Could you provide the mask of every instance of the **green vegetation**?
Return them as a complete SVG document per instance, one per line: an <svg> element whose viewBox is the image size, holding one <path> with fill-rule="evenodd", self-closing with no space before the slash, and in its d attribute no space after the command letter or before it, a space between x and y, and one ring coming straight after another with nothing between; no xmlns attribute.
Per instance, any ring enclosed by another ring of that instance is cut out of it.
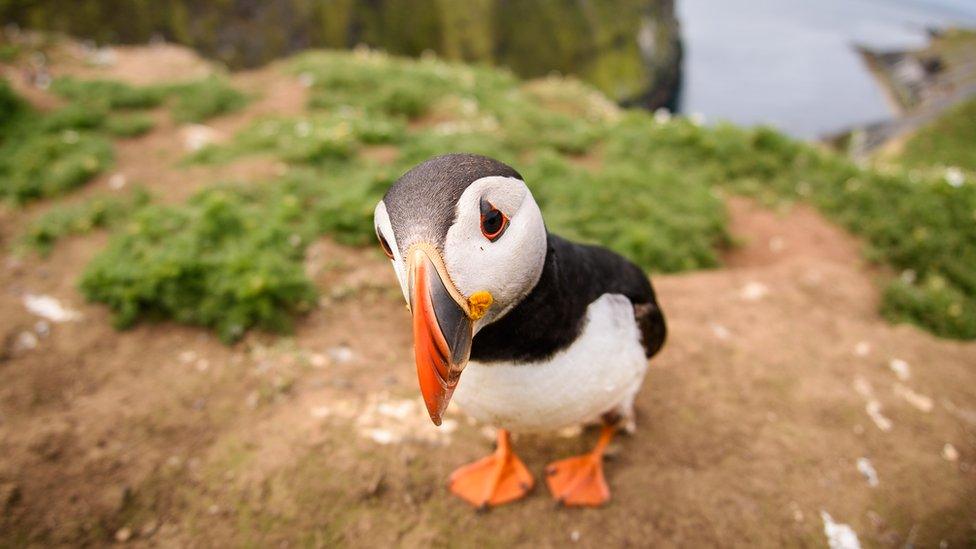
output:
<svg viewBox="0 0 976 549"><path fill-rule="evenodd" d="M301 163L319 162L335 159L350 159L361 145L369 144L398 143L405 137L406 123L403 119L371 115L358 112L348 112L343 114L315 115L299 118L272 118L258 121L237 135L232 145L207 147L194 154L191 160L199 162L223 162L243 155L263 153L273 155L288 162Z"/></svg>
<svg viewBox="0 0 976 549"><path fill-rule="evenodd" d="M17 203L23 203L34 199L59 195L84 183L110 165L113 156L111 145L106 139L91 130L101 123L101 114L70 106L61 109L47 116L40 116L18 97L4 80L0 80L0 165L0 196Z"/></svg>
<svg viewBox="0 0 976 549"><path fill-rule="evenodd" d="M245 105L247 101L244 95L229 85L225 79L218 77L213 76L167 87L165 91L175 96L175 103L172 109L174 119L179 122L200 122L219 115L228 113L239 109Z"/></svg>
<svg viewBox="0 0 976 549"><path fill-rule="evenodd" d="M199 121L240 108L245 104L246 98L221 78L213 77L179 84L162 86L134 86L109 80L81 80L71 77L61 77L52 82L52 91L69 101L66 105L46 114L35 112L14 92L5 80L0 80L0 196L17 203L61 195L85 183L108 167L113 160L112 137L133 137L144 134L153 128L154 120L142 110L160 105L166 100L171 100L173 117L180 122Z"/></svg>
<svg viewBox="0 0 976 549"><path fill-rule="evenodd" d="M971 99L951 109L936 120L918 131L905 144L899 160L909 166L920 167L937 165L942 166L956 167L976 172L976 99Z"/></svg>
<svg viewBox="0 0 976 549"><path fill-rule="evenodd" d="M289 329L292 314L310 309L315 302L315 289L304 275L303 260L305 246L317 235L329 232L345 244L364 245L375 239L370 220L376 200L397 176L392 170L359 162L351 164L333 164L327 173L317 170L298 170L273 184L242 186L222 186L202 191L183 206L148 206L135 213L127 226L114 236L107 249L90 264L81 281L81 290L90 299L107 303L117 313L116 322L122 328L142 318L166 318L215 328L223 339L231 342L252 327L278 331Z"/></svg>
<svg viewBox="0 0 976 549"><path fill-rule="evenodd" d="M104 169L111 163L113 156L111 144L100 136L68 129L55 134L41 133L26 135L5 145L0 152L0 178L4 181L3 194L19 204L33 199L57 196L82 185Z"/></svg>
<svg viewBox="0 0 976 549"><path fill-rule="evenodd" d="M95 110L150 109L172 98L172 117L179 122L200 122L215 116L238 110L246 104L246 97L229 85L225 78L214 76L177 84L137 86L111 80L82 80L71 77L60 77L52 83L52 90L59 95L75 103Z"/></svg>
<svg viewBox="0 0 976 549"><path fill-rule="evenodd" d="M833 153L795 141L767 128L745 129L724 125L704 129L684 119L660 120L644 111L621 111L587 86L556 78L522 84L506 72L429 60L409 61L371 52L348 54L320 52L297 57L290 69L311 84L308 117L260 119L227 143L197 152L190 161L221 162L249 154L268 154L289 165L286 175L274 181L246 187L227 186L205 191L184 205L144 207L87 270L81 286L90 299L106 302L117 312L120 326L144 318L166 318L215 327L226 340L236 338L250 327L287 329L289 316L314 304L314 290L302 272L303 249L310 240L325 233L346 244L367 244L373 241L372 208L398 174L432 155L461 150L490 155L515 165L528 180L553 231L576 239L608 245L652 271L672 272L717 266L719 249L729 244L722 192L745 193L768 203L806 199L866 241L868 257L899 272L886 290L883 311L889 318L914 322L946 337L976 338L976 192L972 185L952 186L941 177L927 177L897 169L884 171L862 168ZM373 159L373 146L395 147L395 154Z"/></svg>
<svg viewBox="0 0 976 549"><path fill-rule="evenodd" d="M129 137L135 137L146 134L153 129L155 123L149 115L136 113L134 114L114 114L109 116L104 122L104 129L113 136L126 138Z"/></svg>
<svg viewBox="0 0 976 549"><path fill-rule="evenodd" d="M21 239L21 244L44 255L49 253L58 240L66 236L84 234L99 228L113 227L126 218L133 210L149 203L149 195L145 191L137 190L132 197L124 198L104 195L90 198L78 204L56 205L42 215L32 221Z"/></svg>
<svg viewBox="0 0 976 549"><path fill-rule="evenodd" d="M133 86L122 82L106 80L83 80L72 77L61 77L54 80L51 87L53 92L68 100L88 105L100 105L108 109L148 109L160 105L166 96L166 89L160 86Z"/></svg>

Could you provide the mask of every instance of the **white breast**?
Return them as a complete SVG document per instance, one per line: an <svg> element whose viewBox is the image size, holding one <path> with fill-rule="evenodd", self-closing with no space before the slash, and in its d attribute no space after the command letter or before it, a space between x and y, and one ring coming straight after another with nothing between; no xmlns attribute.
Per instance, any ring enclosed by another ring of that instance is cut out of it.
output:
<svg viewBox="0 0 976 549"><path fill-rule="evenodd" d="M631 302L622 295L606 294L588 306L586 326L574 343L544 362L530 363L486 363L470 362L464 370L454 395L454 401L469 415L482 422L519 432L553 430L595 420L603 413L617 410L629 416L633 399L640 387L647 368L647 364Z"/></svg>

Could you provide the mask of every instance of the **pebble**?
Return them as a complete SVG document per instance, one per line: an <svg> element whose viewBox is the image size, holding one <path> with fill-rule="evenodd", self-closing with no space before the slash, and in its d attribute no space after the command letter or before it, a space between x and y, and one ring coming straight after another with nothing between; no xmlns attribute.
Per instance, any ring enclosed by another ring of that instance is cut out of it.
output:
<svg viewBox="0 0 976 549"><path fill-rule="evenodd" d="M886 432L890 431L892 429L893 425L890 419L884 416L881 412L881 405L879 401L873 399L868 401L865 408L867 413L872 420L881 431Z"/></svg>
<svg viewBox="0 0 976 549"><path fill-rule="evenodd" d="M865 457L862 457L857 459L857 469L865 478L869 486L874 487L878 486L879 482L876 470L871 463L869 459Z"/></svg>
<svg viewBox="0 0 976 549"><path fill-rule="evenodd" d="M910 365L905 361L894 357L889 363L889 369L902 381L907 381L910 377Z"/></svg>
<svg viewBox="0 0 976 549"><path fill-rule="evenodd" d="M107 183L110 189L115 190L119 190L123 188L127 183L126 176L121 173L114 173L109 179Z"/></svg>
<svg viewBox="0 0 976 549"><path fill-rule="evenodd" d="M871 351L871 344L866 341L860 341L855 345L854 352L855 356L864 357L868 355Z"/></svg>
<svg viewBox="0 0 976 549"><path fill-rule="evenodd" d="M958 460L959 456L958 450L950 443L946 443L943 448L941 454L944 459L950 462L954 462Z"/></svg>
<svg viewBox="0 0 976 549"><path fill-rule="evenodd" d="M332 360L337 363L345 363L351 361L354 356L353 351L346 345L340 345L329 349L328 349L327 353Z"/></svg>
<svg viewBox="0 0 976 549"><path fill-rule="evenodd" d="M716 338L722 341L728 340L731 336L731 332L725 326L718 324L711 324L712 331Z"/></svg>
<svg viewBox="0 0 976 549"><path fill-rule="evenodd" d="M932 400L930 397L917 393L910 388L897 382L894 386L894 391L896 395L901 397L918 410L928 413L933 409L934 405Z"/></svg>
<svg viewBox="0 0 976 549"><path fill-rule="evenodd" d="M38 343L38 338L33 332L25 331L18 334L14 343L14 350L18 351L31 350L37 347Z"/></svg>
<svg viewBox="0 0 976 549"><path fill-rule="evenodd" d="M581 536L580 532L577 530L573 530L570 534L570 538L572 542L576 543L580 540Z"/></svg>
<svg viewBox="0 0 976 549"><path fill-rule="evenodd" d="M830 549L860 549L860 543L857 534L849 525L841 523L834 522L830 514L825 511L821 510L821 516L824 526L824 532Z"/></svg>
<svg viewBox="0 0 976 549"><path fill-rule="evenodd" d="M129 540L132 536L132 530L128 527L124 527L116 531L114 538L117 542L123 543Z"/></svg>
<svg viewBox="0 0 976 549"><path fill-rule="evenodd" d="M47 321L43 320L38 320L34 326L34 330L38 335L42 337L46 337L50 332L50 325Z"/></svg>
<svg viewBox="0 0 976 549"><path fill-rule="evenodd" d="M40 295L28 294L23 297L23 303L26 309L31 313L53 322L61 322L74 321L81 318L81 314L62 305L56 298L45 295Z"/></svg>
<svg viewBox="0 0 976 549"><path fill-rule="evenodd" d="M216 141L219 137L219 133L215 130L205 125L196 124L185 127L181 132L185 149L190 152L195 152Z"/></svg>
<svg viewBox="0 0 976 549"><path fill-rule="evenodd" d="M314 353L316 354L311 355L310 360L311 365L316 368L324 368L327 364L327 360L324 355L319 353Z"/></svg>
<svg viewBox="0 0 976 549"><path fill-rule="evenodd" d="M743 300L750 301L757 301L766 296L770 292L767 286L759 282L753 281L745 285L740 291L740 295Z"/></svg>

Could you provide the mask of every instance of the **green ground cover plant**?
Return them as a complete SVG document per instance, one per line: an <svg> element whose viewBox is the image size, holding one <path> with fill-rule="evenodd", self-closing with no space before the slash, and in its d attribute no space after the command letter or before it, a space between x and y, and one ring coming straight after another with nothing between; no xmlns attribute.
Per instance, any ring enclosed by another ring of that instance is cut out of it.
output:
<svg viewBox="0 0 976 549"><path fill-rule="evenodd" d="M247 96L232 87L226 79L218 76L209 76L201 79L172 84L136 86L112 80L86 80L73 77L59 77L52 84L52 91L71 102L102 110L144 110L159 106L166 102L171 103L172 117L179 122L201 122L213 117L240 109L247 103Z"/></svg>
<svg viewBox="0 0 976 549"><path fill-rule="evenodd" d="M621 111L584 85L558 78L524 84L503 71L426 60L411 61L377 53L315 53L299 55L289 69L311 87L307 117L261 119L227 143L198 152L190 161L222 162L248 154L268 154L292 166L287 175L254 187L222 186L220 208L212 211L210 190L183 206L148 207L138 230L119 234L86 274L82 287L90 298L111 304L123 326L143 317L162 317L216 327L223 337L232 340L249 327L287 328L286 313L304 310L312 303L313 288L300 272L301 251L310 239L326 234L346 244L372 244L372 207L401 172L431 156L456 150L491 155L516 166L530 183L553 231L576 239L608 245L654 272L674 272L718 266L721 248L730 245L723 194L747 194L769 204L806 200L865 240L867 256L892 272L881 311L892 320L913 322L945 337L976 338L976 191L971 185L951 186L944 179L897 169L883 171L859 166L836 154L789 138L767 128L745 129L723 124L710 127L640 111ZM370 145L395 145L397 155L383 162L369 160ZM233 227L225 238L203 228ZM231 290L260 287L246 296ZM271 220L256 226L250 219Z"/></svg>
<svg viewBox="0 0 976 549"><path fill-rule="evenodd" d="M46 256L58 241L66 236L84 234L96 229L113 227L124 221L132 212L149 203L149 194L138 188L130 197L121 197L106 195L94 196L79 203L65 204L58 204L31 221L21 239L20 245Z"/></svg>
<svg viewBox="0 0 976 549"><path fill-rule="evenodd" d="M222 185L203 191L181 206L148 205L135 213L123 229L113 237L107 249L90 263L79 284L88 299L105 302L116 312L116 324L124 328L141 319L168 319L215 328L223 340L232 342L252 327L275 331L289 330L293 315L310 309L315 302L316 291L304 274L303 261L305 246L320 234L329 233L345 244L365 245L375 238L369 221L375 201L396 176L391 169L365 164L335 164L328 170L297 170L276 182L253 185Z"/></svg>
<svg viewBox="0 0 976 549"><path fill-rule="evenodd" d="M951 109L933 122L917 131L905 144L898 160L908 166L919 167L937 166L962 168L976 173L976 99L970 99Z"/></svg>

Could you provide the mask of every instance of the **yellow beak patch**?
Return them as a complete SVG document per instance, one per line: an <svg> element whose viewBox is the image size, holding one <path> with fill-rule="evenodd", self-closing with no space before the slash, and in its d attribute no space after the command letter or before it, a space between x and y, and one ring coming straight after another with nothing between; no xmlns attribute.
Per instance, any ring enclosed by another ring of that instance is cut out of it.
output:
<svg viewBox="0 0 976 549"><path fill-rule="evenodd" d="M474 293L468 298L469 316L472 320L477 320L483 317L487 312L493 302L493 297L488 291L479 291Z"/></svg>

